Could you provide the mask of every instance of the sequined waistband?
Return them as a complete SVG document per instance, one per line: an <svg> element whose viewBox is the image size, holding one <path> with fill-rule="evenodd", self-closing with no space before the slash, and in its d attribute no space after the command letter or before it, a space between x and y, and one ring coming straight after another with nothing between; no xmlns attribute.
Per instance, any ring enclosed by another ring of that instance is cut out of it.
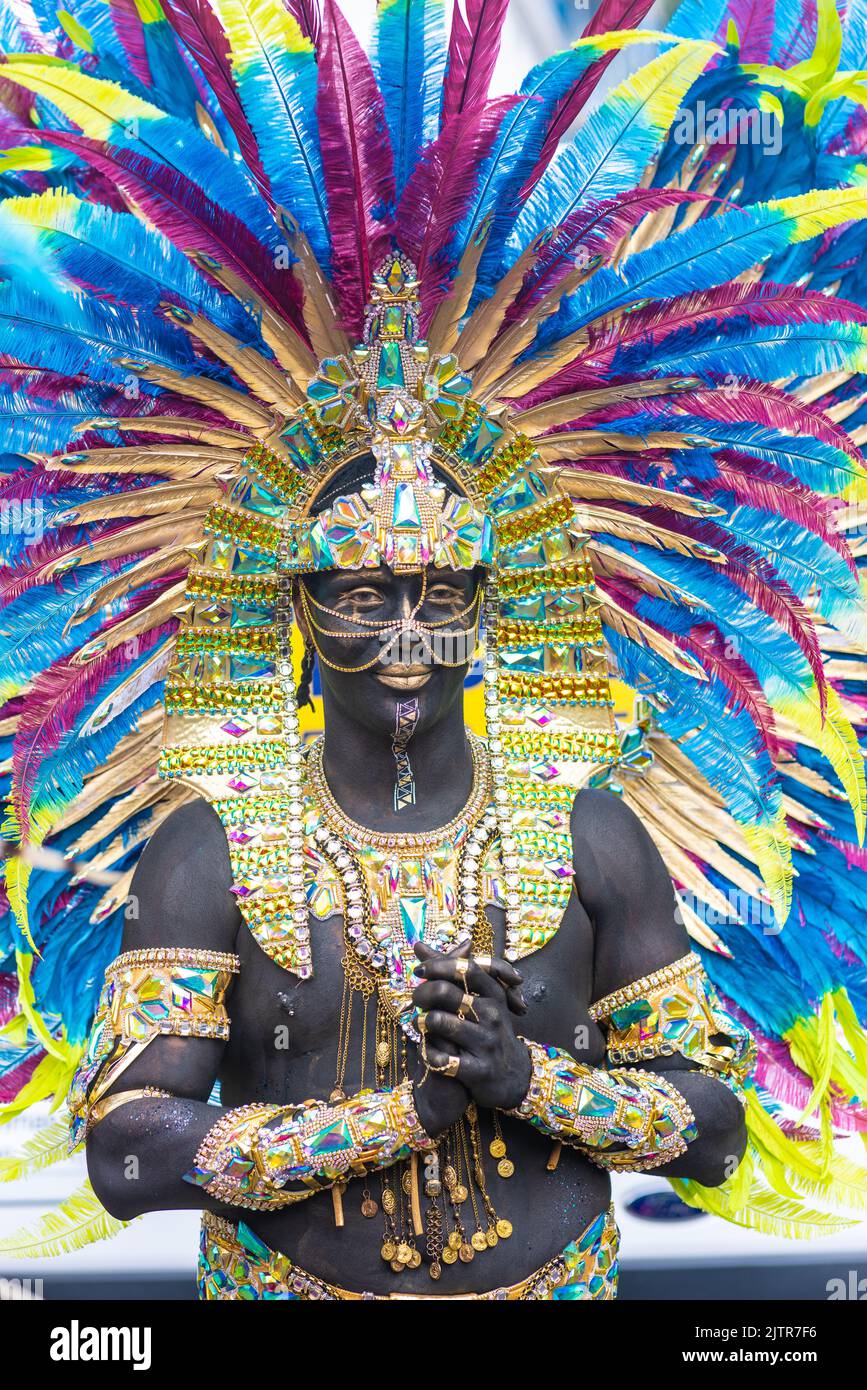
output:
<svg viewBox="0 0 867 1390"><path fill-rule="evenodd" d="M609 1300L616 1298L619 1236L612 1206L598 1215L578 1238L535 1273L515 1284L481 1293L451 1294L444 1291L431 1294L354 1292L332 1285L300 1268L288 1256L271 1250L244 1222L234 1223L212 1213L203 1213L198 1274L198 1297L205 1300L241 1300L274 1299L305 1301L370 1301L442 1299L497 1301L544 1301L580 1299Z"/></svg>

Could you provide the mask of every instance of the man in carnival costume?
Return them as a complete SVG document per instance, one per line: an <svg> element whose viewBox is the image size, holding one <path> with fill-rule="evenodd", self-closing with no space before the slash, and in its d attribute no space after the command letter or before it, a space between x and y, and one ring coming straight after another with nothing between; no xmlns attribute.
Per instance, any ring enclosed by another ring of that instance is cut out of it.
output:
<svg viewBox="0 0 867 1390"><path fill-rule="evenodd" d="M2 78L15 192L2 203L11 249L6 305L7 499L41 500L48 533L12 541L6 585L8 652L3 733L10 740L7 891L5 1114L67 1089L73 1147L86 1142L91 1183L53 1221L93 1235L149 1209L202 1209L199 1288L202 1298L606 1300L616 1295L617 1239L607 1171L659 1171L689 1202L767 1231L819 1234L853 1219L807 1203L863 1191L864 1177L836 1149L838 1135L865 1128L864 917L846 865L859 864L866 789L858 737L864 620L855 547L844 538L867 494L858 438L867 316L858 306L865 216L860 21L823 2L813 31L788 5L755 53L738 45L739 6L683 4L665 35L639 30L647 2L606 2L576 45L531 70L518 97L488 97L507 3L467 0L444 39L442 6L429 0L382 0L371 62L334 1L180 0L111 21L84 0L62 34L10 19ZM679 137L721 95L783 121L771 153ZM558 147L617 51L643 42L659 54L612 90L566 146ZM484 740L465 727L463 685L477 648L483 665ZM305 743L297 718L319 664L325 734ZM614 725L610 674L639 691L633 726ZM16 1164L61 1152L55 1125Z"/></svg>

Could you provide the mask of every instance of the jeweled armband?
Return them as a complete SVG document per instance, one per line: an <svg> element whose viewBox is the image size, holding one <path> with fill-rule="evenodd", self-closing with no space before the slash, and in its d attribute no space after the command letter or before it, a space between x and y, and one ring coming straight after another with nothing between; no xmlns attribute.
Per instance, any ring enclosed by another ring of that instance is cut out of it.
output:
<svg viewBox="0 0 867 1390"><path fill-rule="evenodd" d="M151 948L123 953L109 965L88 1043L72 1082L67 1101L70 1112L70 1149L83 1142L91 1125L108 1112L96 1104L155 1037L168 1035L228 1040L230 1022L224 1003L229 985L241 966L236 955L191 948Z"/></svg>
<svg viewBox="0 0 867 1390"><path fill-rule="evenodd" d="M393 1090L366 1090L338 1102L311 1100L297 1105L251 1104L226 1112L207 1134L197 1154L194 1168L183 1177L225 1203L257 1210L271 1210L294 1203L355 1176L386 1167L416 1151L435 1148L435 1141L423 1130L416 1114L411 1083L407 1081Z"/></svg>
<svg viewBox="0 0 867 1390"><path fill-rule="evenodd" d="M683 1154L697 1134L694 1116L683 1095L665 1078L644 1071L627 1069L606 1071L581 1064L565 1052L524 1039L532 1057L531 1083L523 1103L510 1113L526 1120L554 1138L584 1151L589 1159L599 1167L645 1171L666 1164Z"/></svg>
<svg viewBox="0 0 867 1390"><path fill-rule="evenodd" d="M738 1095L755 1062L755 1046L750 1032L723 1007L695 952L690 954L610 994L590 1007L590 1017L607 1028L607 1057L612 1064L633 1064L677 1053L692 1061L698 1069L718 1077Z"/></svg>

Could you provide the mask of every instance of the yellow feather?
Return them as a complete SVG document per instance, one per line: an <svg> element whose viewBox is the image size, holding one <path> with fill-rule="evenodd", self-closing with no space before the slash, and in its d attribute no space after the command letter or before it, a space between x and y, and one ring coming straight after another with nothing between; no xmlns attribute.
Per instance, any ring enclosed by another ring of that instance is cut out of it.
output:
<svg viewBox="0 0 867 1390"><path fill-rule="evenodd" d="M0 1252L13 1259L46 1259L80 1250L99 1240L112 1238L128 1224L111 1216L99 1202L90 1184L87 1181L56 1209L43 1215L35 1227L22 1227L0 1240Z"/></svg>
<svg viewBox="0 0 867 1390"><path fill-rule="evenodd" d="M23 1146L19 1153L10 1156L0 1157L0 1182L18 1181L56 1162L65 1160L68 1155L68 1121L62 1120L52 1122L32 1136Z"/></svg>

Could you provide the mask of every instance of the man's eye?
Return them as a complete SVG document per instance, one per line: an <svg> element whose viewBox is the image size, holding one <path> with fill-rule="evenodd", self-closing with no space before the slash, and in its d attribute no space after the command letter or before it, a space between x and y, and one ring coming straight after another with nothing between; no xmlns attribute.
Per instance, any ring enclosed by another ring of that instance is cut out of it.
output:
<svg viewBox="0 0 867 1390"><path fill-rule="evenodd" d="M340 597L337 606L374 606L382 603L382 596L375 590L370 588L351 590Z"/></svg>
<svg viewBox="0 0 867 1390"><path fill-rule="evenodd" d="M427 598L432 602L442 604L454 604L460 601L463 596L461 592L448 586L439 585L435 586L428 590Z"/></svg>

